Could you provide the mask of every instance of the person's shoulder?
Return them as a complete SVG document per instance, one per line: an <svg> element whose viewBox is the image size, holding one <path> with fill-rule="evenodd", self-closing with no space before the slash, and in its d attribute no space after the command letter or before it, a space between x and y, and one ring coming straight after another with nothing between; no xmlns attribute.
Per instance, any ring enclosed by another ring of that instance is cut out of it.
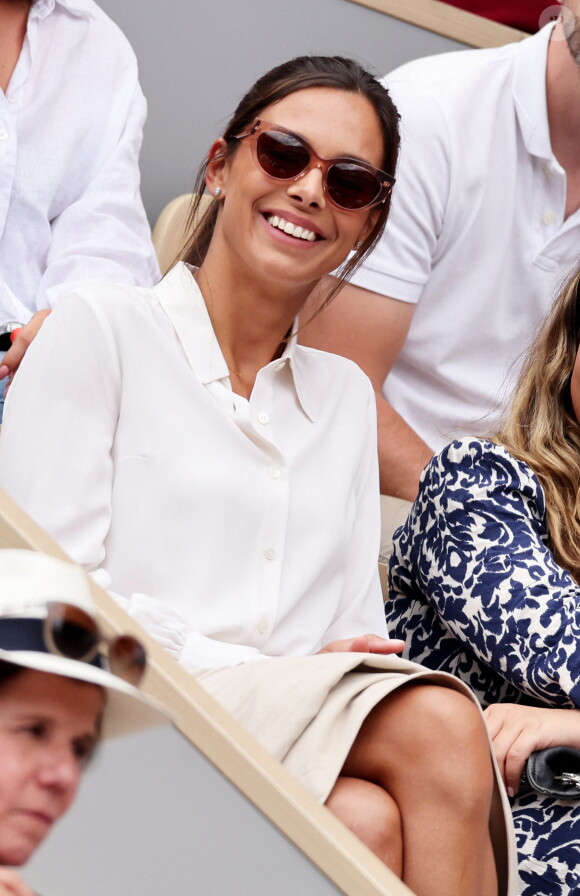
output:
<svg viewBox="0 0 580 896"><path fill-rule="evenodd" d="M465 437L453 441L443 448L432 460L426 469L425 476L441 480L452 481L458 486L475 494L478 489L504 489L508 487L531 496L537 496L542 490L539 482L534 472L528 464L516 457L503 445L486 438Z"/></svg>
<svg viewBox="0 0 580 896"><path fill-rule="evenodd" d="M159 303L152 289L114 282L98 282L88 281L78 284L61 298L53 313L56 317L80 320L84 318L100 319L103 323L107 321L113 328L126 326L133 328L142 317L151 318L155 313Z"/></svg>
<svg viewBox="0 0 580 896"><path fill-rule="evenodd" d="M128 39L122 30L94 0L85 0L89 21L88 36L95 46L101 48L105 47L111 63L136 64L136 56Z"/></svg>
<svg viewBox="0 0 580 896"><path fill-rule="evenodd" d="M312 381L320 383L322 377L332 382L335 388L354 390L364 394L368 394L374 391L369 378L355 362L340 355L299 344L295 347L295 356L298 361Z"/></svg>
<svg viewBox="0 0 580 896"><path fill-rule="evenodd" d="M409 61L388 73L383 80L388 88L395 85L406 86L430 93L438 92L444 85L450 83L457 87L468 86L471 78L485 79L488 69L496 72L503 67L510 68L517 50L517 44L509 44L499 47L476 49L458 50L420 58ZM457 78L464 79L458 84Z"/></svg>
<svg viewBox="0 0 580 896"><path fill-rule="evenodd" d="M406 124L413 128L420 127L424 130L445 122L445 127L454 129L454 121L459 129L464 129L464 113L466 108L472 108L477 96L486 95L511 97L514 51L512 46L496 48L461 50L413 60L387 74L383 80L402 116L401 125L404 133Z"/></svg>

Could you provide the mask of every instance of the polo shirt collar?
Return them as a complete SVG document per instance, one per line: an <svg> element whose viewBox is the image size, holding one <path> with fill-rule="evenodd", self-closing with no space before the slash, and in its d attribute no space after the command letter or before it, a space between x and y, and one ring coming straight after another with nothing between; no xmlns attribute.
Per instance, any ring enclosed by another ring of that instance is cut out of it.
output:
<svg viewBox="0 0 580 896"><path fill-rule="evenodd" d="M30 12L30 15L35 18L42 19L46 18L53 13L56 5L59 5L72 14L81 17L91 17L93 14L93 0L33 0Z"/></svg>
<svg viewBox="0 0 580 896"><path fill-rule="evenodd" d="M549 128L546 89L546 71L548 47L554 24L548 24L536 34L518 43L514 75L513 93L515 106L525 145L529 153L538 157L549 160L553 159Z"/></svg>
<svg viewBox="0 0 580 896"><path fill-rule="evenodd" d="M205 385L228 378L230 374L218 341L215 335L203 296L193 275L193 268L179 261L153 290L173 324L189 363L199 380ZM291 335L282 356L270 365L275 366L282 364L288 365L298 400L305 414L313 421L315 408L307 387L306 372L297 352L297 320L293 325Z"/></svg>

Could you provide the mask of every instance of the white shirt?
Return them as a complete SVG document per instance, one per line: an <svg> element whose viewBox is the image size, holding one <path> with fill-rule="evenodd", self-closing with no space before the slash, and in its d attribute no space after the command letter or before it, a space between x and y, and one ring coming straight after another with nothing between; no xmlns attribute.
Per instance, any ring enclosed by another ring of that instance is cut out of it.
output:
<svg viewBox="0 0 580 896"><path fill-rule="evenodd" d="M550 307L559 281L577 262L580 243L580 210L565 220L566 174L553 155L550 142L545 89L547 47L552 25L529 39L499 48L455 52L408 63L384 79L401 114L402 150L390 221L381 243L353 278L353 284L416 305L407 340L383 390L386 398L433 449L438 449L456 434L496 432L500 405L508 393L523 353Z"/></svg>
<svg viewBox="0 0 580 896"><path fill-rule="evenodd" d="M264 657L311 654L331 640L386 630L377 567L380 525L375 400L368 378L351 361L289 342L283 356L259 371L249 402L232 391L226 366L200 291L188 268L180 263L151 291L116 285L87 286L64 298L35 339L8 395L0 449L0 484L103 585L121 596L122 605L189 668L228 665Z"/></svg>
<svg viewBox="0 0 580 896"><path fill-rule="evenodd" d="M140 196L138 160L147 105L138 84L136 58L120 29L90 0L36 0L30 10L24 44L5 95L0 89L0 323L10 320L26 323L35 310L53 306L63 292L83 280L110 280L150 286L159 276L149 230Z"/></svg>

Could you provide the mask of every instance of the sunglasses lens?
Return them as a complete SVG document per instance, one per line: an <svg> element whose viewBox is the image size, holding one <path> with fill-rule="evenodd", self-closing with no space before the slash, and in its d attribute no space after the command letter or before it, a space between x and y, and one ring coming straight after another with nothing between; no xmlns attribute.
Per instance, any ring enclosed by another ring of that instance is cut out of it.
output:
<svg viewBox="0 0 580 896"><path fill-rule="evenodd" d="M94 619L87 613L73 605L55 602L49 605L46 621L46 638L48 646L55 652L70 659L83 660L90 658L95 654L100 638L98 627Z"/></svg>
<svg viewBox="0 0 580 896"><path fill-rule="evenodd" d="M328 193L333 202L344 209L353 210L367 207L377 198L381 190L381 183L375 175L354 163L338 162L330 167L327 173L327 187Z"/></svg>
<svg viewBox="0 0 580 896"><path fill-rule="evenodd" d="M139 684L145 671L147 663L145 648L135 637L124 635L114 639L109 646L108 657L110 671L134 686Z"/></svg>
<svg viewBox="0 0 580 896"><path fill-rule="evenodd" d="M310 161L310 155L306 147L293 135L275 131L267 131L260 134L257 140L256 147L257 158L260 165L269 176L280 179L290 179L298 176L308 165Z"/></svg>

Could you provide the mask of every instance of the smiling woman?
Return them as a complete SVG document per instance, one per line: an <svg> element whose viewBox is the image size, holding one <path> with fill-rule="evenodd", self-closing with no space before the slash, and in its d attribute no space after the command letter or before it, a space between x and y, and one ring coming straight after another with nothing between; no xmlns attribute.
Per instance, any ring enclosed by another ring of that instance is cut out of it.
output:
<svg viewBox="0 0 580 896"><path fill-rule="evenodd" d="M4 866L22 866L74 800L82 773L103 732L112 736L165 721L158 709L132 686L144 672L145 654L139 642L125 635L112 641L106 655L101 653L101 637L93 615L92 601L85 573L70 564L28 551L0 549L0 896L28 896L31 892L16 873ZM115 666L121 677L111 674L106 665Z"/></svg>
<svg viewBox="0 0 580 896"><path fill-rule="evenodd" d="M296 344L296 320L311 291L328 272L343 267L339 286L379 237L387 220L399 141L397 113L385 88L353 61L337 57L299 57L268 72L245 94L222 136L212 143L195 192L207 187L212 200L178 263L153 291L109 285L83 287L50 316L10 390L0 450L0 473L4 487L154 635L176 659L420 896L492 896L515 893L509 807L494 771L482 716L468 689L451 676L437 675L392 656L404 643L387 638L378 573L379 503L375 397L369 381L351 361ZM42 456L31 458L31 447L43 442Z"/></svg>

